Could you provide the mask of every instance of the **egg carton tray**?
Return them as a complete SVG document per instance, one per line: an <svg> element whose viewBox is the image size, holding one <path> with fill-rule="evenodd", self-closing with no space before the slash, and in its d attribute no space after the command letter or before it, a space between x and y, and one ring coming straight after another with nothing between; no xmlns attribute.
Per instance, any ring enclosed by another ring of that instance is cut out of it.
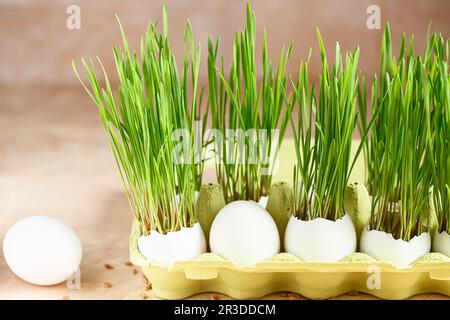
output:
<svg viewBox="0 0 450 320"><path fill-rule="evenodd" d="M237 299L253 299L277 292L293 292L311 299L325 299L355 291L366 293L385 299L405 299L417 294L426 293L437 293L450 296L450 260L441 254L432 253L413 264L410 268L398 269L390 264L376 261L365 255L358 253L354 254L346 261L335 263L319 263L303 262L291 255L284 253L279 254L272 260L260 263L251 268L240 267L211 253L202 254L197 260L176 262L172 267L168 268L151 263L140 254L137 247L138 227L134 227L130 239L131 259L133 264L140 267L147 278L152 284L153 291L156 296L165 299L182 299L196 294L208 292L222 293Z"/></svg>
<svg viewBox="0 0 450 320"><path fill-rule="evenodd" d="M269 260L260 263L253 267L242 267L211 253L206 253L193 260L176 262L169 268L151 263L138 251L138 240L140 233L138 222L133 220L130 241L130 257L133 264L141 268L144 274L152 284L153 291L156 296L165 299L181 299L200 293L211 292L224 294L237 299L253 299L279 292L292 292L311 299L325 299L355 291L366 293L385 299L404 299L420 293L437 293L450 296L450 258L438 253L429 253L407 268L399 269L388 263L378 261L368 255L358 252L336 263L305 262L288 253L281 253ZM352 184L346 190L345 211L351 215L358 234L362 227L359 218L370 210L367 192L363 186ZM280 213L287 216L292 213L285 211L286 207L292 207L287 185L279 182L272 187L266 209L274 218L280 231L284 228ZM204 196L213 200L218 191L217 186L211 184L201 189L198 202L203 207L195 209L203 215L203 222L209 224L221 206L202 203L200 199ZM207 235L210 227L202 225L206 230ZM282 240L284 234L280 232Z"/></svg>

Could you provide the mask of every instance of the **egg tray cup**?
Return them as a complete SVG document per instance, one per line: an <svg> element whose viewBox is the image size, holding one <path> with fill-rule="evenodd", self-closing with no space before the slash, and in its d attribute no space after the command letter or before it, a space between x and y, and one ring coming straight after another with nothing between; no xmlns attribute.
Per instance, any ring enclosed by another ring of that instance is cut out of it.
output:
<svg viewBox="0 0 450 320"><path fill-rule="evenodd" d="M152 284L153 291L156 296L165 299L183 299L198 293L212 292L224 294L237 299L252 299L279 292L292 292L311 299L325 299L355 291L366 293L385 299L405 299L417 294L428 293L437 293L450 296L450 259L442 259L442 255L429 254L427 259L420 259L408 268L399 269L388 263L364 258L365 255L357 253L342 262L328 263L305 262L287 253L280 253L273 259L259 263L253 267L241 267L212 253L206 253L194 260L176 262L169 268L151 263L138 251L138 240L140 233L138 222L134 219L130 239L130 257L133 264L140 267L147 278ZM286 183L276 183L271 188L266 209L273 216L278 228L283 231L292 212L292 192ZM213 200L223 198L219 185L211 184L202 187L197 203L196 211L205 234L209 234L209 227L217 213L225 203ZM353 218L358 238L363 226L361 222L363 216L370 214L370 201L363 185L352 184L347 187L345 202L345 211ZM284 238L281 231L279 237ZM210 201L201 201L202 198Z"/></svg>

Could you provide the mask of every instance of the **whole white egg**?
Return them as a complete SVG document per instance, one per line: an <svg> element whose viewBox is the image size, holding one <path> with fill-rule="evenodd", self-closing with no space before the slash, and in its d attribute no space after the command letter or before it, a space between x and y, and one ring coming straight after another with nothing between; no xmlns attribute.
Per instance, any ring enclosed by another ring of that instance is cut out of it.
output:
<svg viewBox="0 0 450 320"><path fill-rule="evenodd" d="M28 282L39 285L51 285L60 283L68 279L79 267L82 256L82 248L81 243L76 233L71 228L61 221L52 217L40 215L35 215L23 219L14 224L8 231L5 236L3 242L3 253L7 264L16 275L22 279Z"/></svg>
<svg viewBox="0 0 450 320"><path fill-rule="evenodd" d="M212 252L232 261L239 266L253 266L259 262L269 259L279 253L280 247L280 240L278 230L272 217L266 210L256 203L249 201L235 201L228 204L219 211L212 224L210 232L210 247Z"/></svg>

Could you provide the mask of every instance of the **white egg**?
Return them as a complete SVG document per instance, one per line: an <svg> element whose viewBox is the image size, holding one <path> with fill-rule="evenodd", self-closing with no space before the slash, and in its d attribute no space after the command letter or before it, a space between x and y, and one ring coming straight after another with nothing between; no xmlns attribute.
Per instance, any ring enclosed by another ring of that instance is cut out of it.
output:
<svg viewBox="0 0 450 320"><path fill-rule="evenodd" d="M436 230L433 240L433 251L442 253L450 257L450 236L445 230L440 233Z"/></svg>
<svg viewBox="0 0 450 320"><path fill-rule="evenodd" d="M187 228L183 228L179 231L169 232L165 234L160 234L158 231L154 230L147 236L140 236L138 240L138 250L151 262L166 267L170 267L174 262L179 261L191 260L196 258L206 251L206 242L204 234L199 223L195 223L192 227Z"/></svg>
<svg viewBox="0 0 450 320"><path fill-rule="evenodd" d="M28 282L39 285L52 285L60 283L72 276L74 272L78 270L82 256L82 248L81 243L76 233L68 226L58 219L47 216L38 215L25 218L17 222L9 229L4 238L3 243L3 251L5 259L8 265L15 274L22 279Z"/></svg>
<svg viewBox="0 0 450 320"><path fill-rule="evenodd" d="M280 247L280 240L278 230L274 221L270 214L257 203L249 201L235 201L228 204L219 211L212 224L210 232L210 247L212 252L232 261L236 264L242 266L253 266L259 262L269 259L279 253Z"/></svg>
<svg viewBox="0 0 450 320"><path fill-rule="evenodd" d="M361 236L360 245L361 251L370 255L380 261L391 263L398 268L403 268L407 267L414 262L430 251L431 243L431 238L429 234L425 232L418 236L413 237L410 241L405 241L401 239L395 239L391 233L375 230L369 230L365 228Z"/></svg>
<svg viewBox="0 0 450 320"><path fill-rule="evenodd" d="M286 252L290 253L305 261L316 262L336 262L355 252L357 243L355 229L352 221L349 215L345 214L342 218L335 221L328 220L323 218L318 218L306 221L300 220L292 215L285 230L285 241L284 243Z"/></svg>

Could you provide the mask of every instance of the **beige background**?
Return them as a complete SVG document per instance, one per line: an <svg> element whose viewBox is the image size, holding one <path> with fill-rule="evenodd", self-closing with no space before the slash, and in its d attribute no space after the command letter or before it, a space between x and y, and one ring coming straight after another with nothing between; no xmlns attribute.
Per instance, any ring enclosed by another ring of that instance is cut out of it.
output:
<svg viewBox="0 0 450 320"><path fill-rule="evenodd" d="M47 288L30 285L16 278L7 267L1 253L0 258L0 299L21 298L32 299L39 298L60 299L67 295L70 299L142 298L143 292L152 298L152 291L145 291L141 273L133 274L133 268L123 264L128 260L128 238L131 214L95 108L81 89L71 69L70 60L99 55L112 75L112 44L120 41L114 13L119 13L131 45L137 45L149 19L161 19L162 1L100 1L0 0L0 239L13 223L23 217L34 214L45 214L61 218L75 229L83 242L84 254L81 270L82 290L68 290L64 284ZM252 3L257 15L259 40L264 26L268 29L269 51L275 57L284 43L294 42L295 47L289 71L296 72L300 58L306 58L310 45L317 54L315 27L319 25L330 55L334 52L334 42L339 41L343 50L352 50L358 44L361 48L360 69L369 76L378 70L378 55L381 30L369 31L366 27L366 9L369 4L378 4L381 8L382 22L390 20L396 49L400 31L415 34L418 48L423 48L428 22L433 19L433 30L443 32L448 38L450 29L450 1L443 0L377 1L353 0L329 1L259 0ZM181 53L181 37L187 16L191 19L196 37L205 49L208 36L221 34L223 54L228 62L234 32L244 24L245 1L206 1L185 0L181 1L168 1L170 30L174 50ZM78 4L81 9L81 30L68 30L65 25L67 16L66 9L69 4ZM318 58L315 54L311 66L311 74L319 73ZM298 299L295 295L277 295L270 297ZM113 286L108 289L100 287L102 281L110 282ZM224 298L216 295L202 295L201 298ZM114 270L106 270L104 263L113 264ZM423 295L416 298L439 298L434 295ZM356 297L347 295L340 297L346 299ZM357 298L372 298L358 294ZM211 172L207 172L207 179L211 177Z"/></svg>
<svg viewBox="0 0 450 320"><path fill-rule="evenodd" d="M121 41L114 14L118 13L132 47L136 47L149 21L156 19L161 21L163 1L127 0L62 0L58 1L42 0L0 0L0 32L1 36L0 67L0 82L13 85L42 84L77 85L70 63L74 58L99 56L109 70L113 72L112 45ZM343 50L353 50L358 44L361 48L360 69L369 76L378 70L378 55L382 30L370 30L366 28L367 7L372 4L380 5L382 24L389 21L392 28L394 48L398 48L400 33L415 34L417 49L422 49L425 42L428 23L432 20L432 30L442 32L448 37L450 30L450 1L446 0L260 0L251 2L257 16L258 40L262 37L262 28L267 27L270 56L277 58L283 44L294 43L294 52L290 71L297 71L299 60L306 59L310 46L317 53L315 28L319 26L330 56L334 53L334 44L338 40ZM187 18L191 20L196 38L202 44L205 57L208 36L221 36L223 54L228 62L235 31L245 24L245 1L237 0L168 0L171 39L174 51L182 55L182 37ZM73 3L81 8L81 30L70 30L66 29L67 7ZM320 71L319 58L315 53L311 66L311 74L316 74ZM202 68L202 76L205 76L206 68Z"/></svg>

